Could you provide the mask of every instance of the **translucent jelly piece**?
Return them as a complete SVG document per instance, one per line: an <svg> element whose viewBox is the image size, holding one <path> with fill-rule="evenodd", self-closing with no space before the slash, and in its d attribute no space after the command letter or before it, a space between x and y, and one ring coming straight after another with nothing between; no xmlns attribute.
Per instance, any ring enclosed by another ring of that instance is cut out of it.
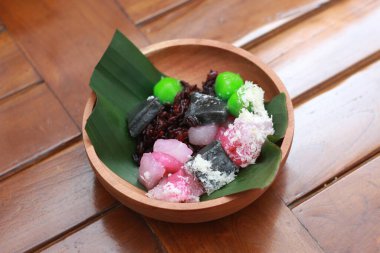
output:
<svg viewBox="0 0 380 253"><path fill-rule="evenodd" d="M209 124L214 123L222 123L226 121L228 114L225 102L216 97L204 94L198 93L191 93L191 100L190 105L188 109L185 114L185 118L188 120L195 119L201 125Z"/></svg>

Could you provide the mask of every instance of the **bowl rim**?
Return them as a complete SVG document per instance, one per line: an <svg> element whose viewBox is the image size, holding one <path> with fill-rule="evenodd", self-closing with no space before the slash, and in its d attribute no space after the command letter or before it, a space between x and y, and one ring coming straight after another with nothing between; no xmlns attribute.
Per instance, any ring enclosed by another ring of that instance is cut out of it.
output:
<svg viewBox="0 0 380 253"><path fill-rule="evenodd" d="M156 208L170 210L196 210L213 208L238 199L240 194L257 190L261 190L263 194L269 186L263 189L254 189L206 201L191 203L177 203L167 202L149 198L145 194L146 192L134 186L127 181L123 179L106 166L97 155L89 137L85 129L86 122L92 111L96 100L96 95L93 90L85 106L82 123L82 132L85 149L93 169L100 180L104 185L103 181L110 185L116 191L117 195L122 195L130 200L152 208ZM286 96L286 103L288 114L288 126L281 146L282 156L280 168L283 166L289 153L293 138L294 130L294 115L293 106L287 90L277 74L257 57L242 48L238 48L228 43L213 40L203 39L176 39L161 42L150 45L141 50L146 55L165 49L172 47L183 46L204 46L216 48L231 52L238 55L255 64L267 74L273 81L280 93L284 92Z"/></svg>

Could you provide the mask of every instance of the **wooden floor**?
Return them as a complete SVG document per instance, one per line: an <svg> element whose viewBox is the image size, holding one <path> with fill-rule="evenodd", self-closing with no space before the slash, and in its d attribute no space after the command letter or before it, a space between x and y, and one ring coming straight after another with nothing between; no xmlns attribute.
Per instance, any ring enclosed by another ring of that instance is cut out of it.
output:
<svg viewBox="0 0 380 253"><path fill-rule="evenodd" d="M290 0L284 1L192 0L109 0L1 0L0 8L0 252L44 251L51 252L342 252L380 252L380 0ZM81 140L80 124L85 102L90 93L88 85L92 70L102 54L117 27L140 47L168 39L188 37L216 39L242 47L258 56L272 67L284 82L294 102L296 127L293 146L287 162L274 184L258 201L234 215L209 223L186 225L165 223L145 218L124 207L109 195L95 178L85 154Z"/></svg>

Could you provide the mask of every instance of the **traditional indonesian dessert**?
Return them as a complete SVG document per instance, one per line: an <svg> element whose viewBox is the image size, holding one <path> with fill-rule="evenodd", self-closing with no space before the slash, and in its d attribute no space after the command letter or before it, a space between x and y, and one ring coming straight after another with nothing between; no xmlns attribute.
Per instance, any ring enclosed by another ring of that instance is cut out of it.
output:
<svg viewBox="0 0 380 253"><path fill-rule="evenodd" d="M268 135L274 135L273 123L264 106L264 90L250 81L244 81L238 74L230 72L217 73L211 70L201 89L197 87L170 77L164 77L154 86L153 95L149 97L128 115L128 126L130 135L137 139L136 153L133 158L139 165L139 181L148 190L147 196L155 199L172 202L198 202L201 194L210 194L233 181L239 172L249 165L254 164Z"/></svg>

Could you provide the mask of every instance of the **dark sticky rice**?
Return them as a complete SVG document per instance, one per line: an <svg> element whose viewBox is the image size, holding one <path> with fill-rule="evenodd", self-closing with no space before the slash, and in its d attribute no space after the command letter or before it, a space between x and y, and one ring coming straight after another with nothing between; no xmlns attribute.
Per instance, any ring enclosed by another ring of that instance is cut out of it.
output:
<svg viewBox="0 0 380 253"><path fill-rule="evenodd" d="M152 152L154 142L158 139L176 139L188 145L195 153L203 147L189 144L188 131L190 127L200 124L194 120L184 120L185 113L188 109L190 102L190 94L194 92L201 92L205 94L214 95L214 84L218 72L210 70L205 82L201 83L203 87L202 91L195 85L191 85L184 81L180 81L184 88L175 98L173 105L166 104L161 108L158 114L137 137L136 153L133 155L133 159L139 164L141 158L144 153Z"/></svg>

